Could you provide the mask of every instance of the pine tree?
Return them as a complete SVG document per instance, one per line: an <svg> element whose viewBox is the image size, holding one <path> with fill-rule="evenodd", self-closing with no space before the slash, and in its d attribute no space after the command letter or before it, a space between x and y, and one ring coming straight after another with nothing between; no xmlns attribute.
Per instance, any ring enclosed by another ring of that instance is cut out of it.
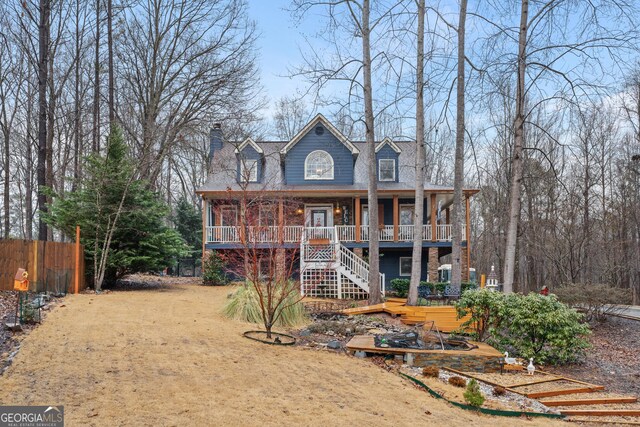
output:
<svg viewBox="0 0 640 427"><path fill-rule="evenodd" d="M173 219L174 224L177 231L189 246L191 251L191 256L195 258L201 258L202 254L202 222L201 214L192 203L189 202L186 197L181 197L176 205L175 212Z"/></svg>
<svg viewBox="0 0 640 427"><path fill-rule="evenodd" d="M188 255L187 245L177 232L164 224L169 210L154 193L147 189L143 181L135 180L135 168L119 128L114 125L109 136L105 157L95 153L86 158L86 175L82 186L78 191L55 195L47 221L67 235L72 237L76 225L81 225L81 238L88 261L88 275L93 277L96 290L100 290L103 283L111 283L126 274L158 271L173 264L176 258Z"/></svg>

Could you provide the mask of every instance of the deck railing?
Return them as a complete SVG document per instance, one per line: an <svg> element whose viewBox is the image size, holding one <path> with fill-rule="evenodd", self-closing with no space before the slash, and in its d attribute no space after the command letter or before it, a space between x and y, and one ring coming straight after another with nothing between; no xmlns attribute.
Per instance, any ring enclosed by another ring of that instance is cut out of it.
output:
<svg viewBox="0 0 640 427"><path fill-rule="evenodd" d="M333 227L306 227L299 225L289 225L281 227L273 226L246 227L249 241L255 243L277 243L281 241L285 243L298 243L314 239L328 239L329 241L356 242L356 225L341 225ZM239 243L243 234L241 226L208 226L205 231L206 243ZM413 241L414 231L414 225L398 225L398 242L408 242ZM436 241L445 242L452 240L452 225L436 225ZM384 242L394 242L394 225L385 225L379 228L379 241ZM422 240L427 241L432 241L432 227L426 223L422 228ZM360 242L369 242L369 225L360 225ZM466 227L462 228L462 241L466 240Z"/></svg>

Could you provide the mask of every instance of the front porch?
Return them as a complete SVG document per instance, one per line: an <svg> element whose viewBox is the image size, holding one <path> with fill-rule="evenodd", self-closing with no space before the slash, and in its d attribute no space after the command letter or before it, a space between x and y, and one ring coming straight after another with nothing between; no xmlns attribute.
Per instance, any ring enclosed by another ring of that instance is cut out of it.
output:
<svg viewBox="0 0 640 427"><path fill-rule="evenodd" d="M254 244L281 244L288 246L314 239L326 239L347 244L352 247L367 247L370 240L369 211L366 199L360 196L346 197L310 197L288 198L284 194L281 199L275 200L264 199L252 200L251 206L243 209L239 200L234 199L206 201L203 218L203 241L211 250L221 245L236 244L247 242ZM416 235L424 242L425 246L451 244L453 231L450 212L452 201L452 193L432 193L425 196L422 226L414 227L415 199L400 195L380 196L377 210L378 216L377 236L381 246L392 247L394 243L401 247L413 242ZM469 195L466 195L466 218L461 231L463 243L470 233L469 224Z"/></svg>

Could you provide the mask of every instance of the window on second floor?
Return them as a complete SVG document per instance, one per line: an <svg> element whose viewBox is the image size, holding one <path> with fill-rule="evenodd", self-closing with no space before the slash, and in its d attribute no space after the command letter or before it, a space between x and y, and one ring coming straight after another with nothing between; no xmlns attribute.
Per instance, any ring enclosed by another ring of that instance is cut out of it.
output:
<svg viewBox="0 0 640 427"><path fill-rule="evenodd" d="M305 160L305 180L330 180L334 179L334 164L333 159L330 154L322 150L317 150L310 153Z"/></svg>
<svg viewBox="0 0 640 427"><path fill-rule="evenodd" d="M379 159L379 181L395 181L396 177L395 176L395 165L396 159Z"/></svg>
<svg viewBox="0 0 640 427"><path fill-rule="evenodd" d="M241 161L241 180L244 182L258 182L258 161L254 159L246 159Z"/></svg>

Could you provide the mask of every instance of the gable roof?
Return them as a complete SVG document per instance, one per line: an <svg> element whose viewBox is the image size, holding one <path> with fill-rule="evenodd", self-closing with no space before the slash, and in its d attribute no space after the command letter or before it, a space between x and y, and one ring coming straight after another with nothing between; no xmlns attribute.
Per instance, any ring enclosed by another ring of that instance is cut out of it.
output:
<svg viewBox="0 0 640 427"><path fill-rule="evenodd" d="M376 146L375 151L376 153L380 151L380 149L382 149L384 145L389 145L396 153L400 154L402 150L388 137L386 137Z"/></svg>
<svg viewBox="0 0 640 427"><path fill-rule="evenodd" d="M244 150L244 149L247 145L251 145L256 151L257 152L261 154L265 154L263 150L260 146L255 143L252 138L248 138L240 144L235 150L235 153L238 154L242 151Z"/></svg>
<svg viewBox="0 0 640 427"><path fill-rule="evenodd" d="M345 136L321 114L317 114L313 119L290 140L280 151L280 155L286 155L288 151L298 143L317 123L321 123L342 143L350 150L352 154L359 154L359 151L354 144L351 143L346 136Z"/></svg>

